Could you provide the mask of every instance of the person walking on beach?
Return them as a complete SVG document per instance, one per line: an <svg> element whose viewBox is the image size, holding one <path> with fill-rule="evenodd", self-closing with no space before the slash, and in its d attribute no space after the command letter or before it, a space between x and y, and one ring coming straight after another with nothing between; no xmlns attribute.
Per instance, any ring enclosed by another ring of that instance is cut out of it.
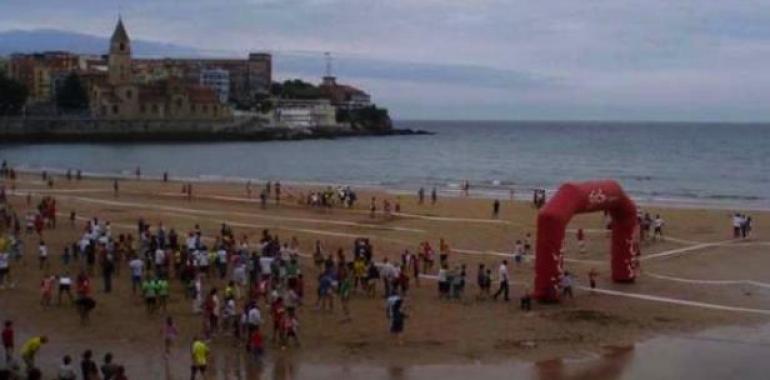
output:
<svg viewBox="0 0 770 380"><path fill-rule="evenodd" d="M437 191L435 186L434 186L431 191L431 204L434 205L437 203Z"/></svg>
<svg viewBox="0 0 770 380"><path fill-rule="evenodd" d="M191 373L190 380L194 380L196 378L196 374L200 372L203 379L207 376L205 374L207 367L207 363L210 352L209 348L204 341L195 336L191 348L192 365L191 368Z"/></svg>
<svg viewBox="0 0 770 380"><path fill-rule="evenodd" d="M4 348L5 358L6 363L10 362L12 358L14 349L15 337L15 333L13 327L13 322L10 320L6 320L4 323L4 327L2 331L2 343Z"/></svg>
<svg viewBox="0 0 770 380"><path fill-rule="evenodd" d="M569 298L574 298L572 285L573 281L572 276L569 272L565 272L561 279L560 283L561 291L562 289L562 294L564 297L569 296Z"/></svg>
<svg viewBox="0 0 770 380"><path fill-rule="evenodd" d="M281 184L280 182L276 182L274 187L275 189L275 196L276 204L280 204L281 198Z"/></svg>
<svg viewBox="0 0 770 380"><path fill-rule="evenodd" d="M82 354L82 358L80 364L81 371L81 375L83 380L98 380L99 376L98 369L96 363L92 360L93 355L92 351L89 349Z"/></svg>
<svg viewBox="0 0 770 380"><path fill-rule="evenodd" d="M375 216L377 207L376 206L376 197L372 197L370 203L370 218L374 218Z"/></svg>
<svg viewBox="0 0 770 380"><path fill-rule="evenodd" d="M38 250L39 268L40 270L47 269L49 268L48 259L48 249L44 241L42 239L39 243Z"/></svg>
<svg viewBox="0 0 770 380"><path fill-rule="evenodd" d="M493 203L493 209L492 214L493 218L498 218L500 209L500 201L496 199L495 199Z"/></svg>
<svg viewBox="0 0 770 380"><path fill-rule="evenodd" d="M493 296L493 299L496 300L501 293L505 302L509 301L509 276L507 264L507 260L503 260L498 269L498 278L500 282L499 288Z"/></svg>
<svg viewBox="0 0 770 380"><path fill-rule="evenodd" d="M424 203L425 191L423 187L420 187L418 191L418 204L421 205Z"/></svg>
<svg viewBox="0 0 770 380"><path fill-rule="evenodd" d="M665 224L664 220L662 218L659 214L657 214L654 220L653 225L654 225L653 240L655 240L659 237L661 241L662 239L663 241L663 228Z"/></svg>
<svg viewBox="0 0 770 380"><path fill-rule="evenodd" d="M598 273L595 268L591 268L591 269L588 274L591 292L593 295L594 290L596 287L596 278L598 277Z"/></svg>
<svg viewBox="0 0 770 380"><path fill-rule="evenodd" d="M117 199L119 192L119 186L118 181L119 180L115 179L113 181L113 189L114 197L116 197Z"/></svg>
<svg viewBox="0 0 770 380"><path fill-rule="evenodd" d="M171 353L171 347L179 334L179 332L176 327L176 324L174 324L174 319L170 317L166 317L166 321L163 325L163 332L162 330L163 338L163 346L166 357Z"/></svg>
<svg viewBox="0 0 770 380"><path fill-rule="evenodd" d="M396 341L399 346L403 345L403 333L407 316L404 312L403 300L399 295L395 294L388 298L388 305L387 316L390 321L389 327L390 333L394 336Z"/></svg>

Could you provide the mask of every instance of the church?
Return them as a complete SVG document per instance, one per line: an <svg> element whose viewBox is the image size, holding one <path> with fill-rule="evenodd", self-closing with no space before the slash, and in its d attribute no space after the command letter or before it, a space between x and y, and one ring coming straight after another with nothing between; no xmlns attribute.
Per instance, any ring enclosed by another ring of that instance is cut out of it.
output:
<svg viewBox="0 0 770 380"><path fill-rule="evenodd" d="M147 83L135 79L133 71L131 41L120 17L111 38L107 64L107 77L91 86L90 107L92 115L98 118L124 120L144 119L149 120L167 119L188 120L222 120L232 118L231 108L221 102L214 89L196 84L185 83L181 78L170 77Z"/></svg>

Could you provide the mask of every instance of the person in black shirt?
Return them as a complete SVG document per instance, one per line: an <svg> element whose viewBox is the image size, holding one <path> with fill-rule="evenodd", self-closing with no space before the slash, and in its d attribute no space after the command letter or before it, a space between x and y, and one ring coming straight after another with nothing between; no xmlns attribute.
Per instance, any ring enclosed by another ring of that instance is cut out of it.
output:
<svg viewBox="0 0 770 380"><path fill-rule="evenodd" d="M81 363L80 362L82 376L83 380L91 380L98 379L98 371L97 367L95 363L92 359L92 355L93 355L91 350L88 350L83 353Z"/></svg>

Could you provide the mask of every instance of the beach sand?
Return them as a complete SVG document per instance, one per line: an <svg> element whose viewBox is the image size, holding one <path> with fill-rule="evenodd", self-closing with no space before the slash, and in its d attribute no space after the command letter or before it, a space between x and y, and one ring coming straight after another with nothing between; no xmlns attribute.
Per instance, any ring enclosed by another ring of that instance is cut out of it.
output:
<svg viewBox="0 0 770 380"><path fill-rule="evenodd" d="M299 310L301 347L283 352L268 344L268 354L276 364L287 357L309 363L335 363L384 365L451 364L515 360L536 361L567 357L586 357L610 347L627 346L656 335L686 334L716 326L767 323L770 319L770 280L765 270L770 264L770 234L761 227L770 224L770 213L751 213L756 227L753 236L745 241L732 241L730 211L646 207L643 211L662 215L666 221L666 241L643 243L642 274L634 284L613 284L610 279L608 234L603 230L601 213L575 216L567 236L566 269L576 275L575 297L553 305L535 304L533 312L524 313L518 309L518 298L533 281L532 261L517 265L511 263L513 282L511 303L476 300L476 268L479 262L496 268L518 239L535 232L536 210L528 203L503 200L500 218L491 218L491 200L468 197L441 198L436 205L418 205L415 197L356 188L359 201L354 209L318 209L298 204L295 197L312 189L304 186L284 186L284 202L261 209L257 198L247 199L244 184L194 183L194 198L189 201L181 194L181 182L121 180L119 197L112 194L112 179L67 180L57 176L53 190L47 189L38 175L23 175L13 185L16 190L8 200L22 217L44 195L55 195L60 213L58 229L44 231L52 260L52 273L62 272L61 254L63 247L79 238L85 221L72 228L66 218L73 209L82 219L97 216L112 223L114 233L136 233L136 221L141 216L155 228L158 222L183 234L199 223L206 236L214 236L223 222L233 225L237 237L247 233L253 243L266 227L286 241L296 235L302 254L310 254L315 239L320 239L329 254L342 247L350 257L355 236L368 237L373 241L376 259L398 260L404 249L415 250L419 242L427 240L436 248L441 236L452 246L451 263L468 265L468 284L463 301L439 301L434 280L423 278L418 288L412 280L406 303L408 316L404 346L397 346L388 332L383 299L354 295L351 303L352 321L344 324L339 306L331 314L314 310L315 270L308 258L301 263L306 279L306 306ZM67 306L44 309L39 305L38 285L43 273L36 266L36 237L27 234L25 264L11 268L16 287L0 291L0 317L16 321L18 346L31 334L48 334L52 343L41 350L40 364L51 372L64 352L77 357L84 348L116 352L117 361L125 365L131 378L158 378L162 372L184 379L189 361L187 350L191 337L201 331L201 317L193 314L178 282L173 281L169 313L178 323L181 335L169 362L162 361L161 316L148 317L139 301L131 298L128 268L123 268L111 295L102 293L100 277L94 277L96 306L90 326L81 326L74 310ZM214 340L214 361L221 367L239 367L243 360L229 337L220 336ZM400 202L402 215L369 217L368 208L370 196ZM592 267L599 271L598 288L622 294L592 294L582 288ZM574 228L585 228L588 237L587 254L577 253ZM25 194L32 193L33 205L26 205ZM641 295L645 299L626 297L626 293ZM222 289L224 282L214 281Z"/></svg>

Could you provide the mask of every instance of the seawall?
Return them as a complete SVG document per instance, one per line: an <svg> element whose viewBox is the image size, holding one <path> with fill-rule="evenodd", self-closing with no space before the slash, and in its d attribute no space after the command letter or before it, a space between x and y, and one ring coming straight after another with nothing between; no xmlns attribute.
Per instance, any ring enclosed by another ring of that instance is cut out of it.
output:
<svg viewBox="0 0 770 380"><path fill-rule="evenodd" d="M0 118L0 142L39 143L79 142L185 142L250 141L293 140L379 135L425 134L419 131L390 129L384 130L367 130L355 129L346 124L324 127L300 128L274 127L266 123L264 119L256 118L236 118L224 121L200 120L121 120L86 118L48 117L30 117L26 118Z"/></svg>

